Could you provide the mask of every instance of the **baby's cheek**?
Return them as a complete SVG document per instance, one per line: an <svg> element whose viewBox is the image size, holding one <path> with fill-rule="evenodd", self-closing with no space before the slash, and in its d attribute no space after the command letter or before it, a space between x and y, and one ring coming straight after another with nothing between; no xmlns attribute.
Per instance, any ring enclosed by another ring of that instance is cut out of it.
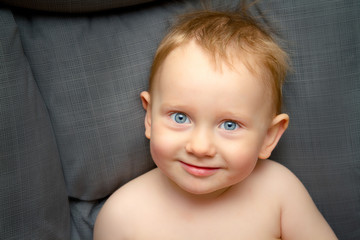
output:
<svg viewBox="0 0 360 240"><path fill-rule="evenodd" d="M163 156L167 153L164 152L164 147L166 150L166 146L161 145L163 144L159 144L159 142L155 141L151 141L150 144L150 148L152 157L154 160L155 161L160 158L160 159L165 157Z"/></svg>
<svg viewBox="0 0 360 240"><path fill-rule="evenodd" d="M227 155L226 156L226 160L228 163L231 169L236 172L236 175L240 178L246 178L253 170L257 162L258 158L257 152L256 150L251 148L252 147L238 147L233 150L234 151L229 151Z"/></svg>
<svg viewBox="0 0 360 240"><path fill-rule="evenodd" d="M150 140L150 147L152 156L154 160L162 159L171 157L174 153L173 151L174 151L175 146L174 138L168 137L168 135L164 134L159 134L155 136Z"/></svg>

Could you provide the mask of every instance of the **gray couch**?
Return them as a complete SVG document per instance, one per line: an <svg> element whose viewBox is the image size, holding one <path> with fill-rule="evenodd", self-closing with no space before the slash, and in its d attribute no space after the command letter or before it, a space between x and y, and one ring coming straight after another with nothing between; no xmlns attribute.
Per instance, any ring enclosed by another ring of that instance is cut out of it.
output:
<svg viewBox="0 0 360 240"><path fill-rule="evenodd" d="M92 239L92 230L97 213L108 196L116 189L131 179L154 167L150 157L148 143L144 136L143 119L144 115L138 93L147 88L149 69L156 47L175 15L201 5L198 1L94 0L0 0L0 239ZM333 0L263 0L251 11L266 16L267 22L278 30L278 37L291 56L294 71L288 75L284 90L285 112L289 113L291 120L290 127L271 158L289 167L304 183L318 207L333 228L339 239L360 239L360 0L343 1ZM234 8L237 0L213 0L210 6L216 9Z"/></svg>

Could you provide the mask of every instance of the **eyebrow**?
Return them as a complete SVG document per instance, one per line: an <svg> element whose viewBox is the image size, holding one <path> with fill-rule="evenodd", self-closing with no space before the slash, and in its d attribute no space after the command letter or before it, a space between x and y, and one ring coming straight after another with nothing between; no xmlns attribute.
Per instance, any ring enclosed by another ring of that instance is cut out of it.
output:
<svg viewBox="0 0 360 240"><path fill-rule="evenodd" d="M233 111L225 110L220 113L219 112L219 116L224 116L229 118L229 120L236 120L245 124L247 124L251 121L251 117L246 114L245 114L240 111Z"/></svg>
<svg viewBox="0 0 360 240"><path fill-rule="evenodd" d="M187 108L191 108L191 106L183 104L179 104L165 103L161 103L160 106L160 110L162 111L175 110L179 109L180 112L181 110L182 109Z"/></svg>

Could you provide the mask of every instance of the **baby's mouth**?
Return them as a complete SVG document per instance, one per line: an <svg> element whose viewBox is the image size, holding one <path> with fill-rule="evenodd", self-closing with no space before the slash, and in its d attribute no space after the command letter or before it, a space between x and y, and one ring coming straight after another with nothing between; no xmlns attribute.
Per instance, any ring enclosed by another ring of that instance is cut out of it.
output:
<svg viewBox="0 0 360 240"><path fill-rule="evenodd" d="M201 166L194 165L180 161L181 164L185 171L194 176L199 177L206 177L210 176L214 174L220 169L219 167L215 167Z"/></svg>

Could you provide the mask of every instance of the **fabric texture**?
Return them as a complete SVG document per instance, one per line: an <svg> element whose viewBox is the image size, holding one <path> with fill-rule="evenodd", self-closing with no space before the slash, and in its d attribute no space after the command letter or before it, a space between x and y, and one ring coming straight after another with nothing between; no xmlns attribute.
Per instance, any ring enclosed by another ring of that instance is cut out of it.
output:
<svg viewBox="0 0 360 240"><path fill-rule="evenodd" d="M289 74L284 89L284 96L285 110L290 116L290 126L272 157L292 170L301 180L307 188L319 208L340 239L360 239L360 110L360 27L360 1L341 2L335 1L262 1L259 7L263 13L268 15L270 21L280 29L291 57L293 68L293 72Z"/></svg>
<svg viewBox="0 0 360 240"><path fill-rule="evenodd" d="M156 42L147 41L147 37L155 39L152 30L155 26L151 19L131 20L131 14L126 13L124 17L117 15L96 16L96 20L91 17L79 17L71 18L64 16L38 15L34 16L24 15L15 15L24 43L24 48L31 63L32 70L49 112L62 162L69 197L90 201L104 197L134 177L149 170L153 167L144 133L143 120L144 112L141 106L139 95L142 90L146 89L147 81L147 74L153 53L156 47ZM38 34L32 34L35 28ZM150 24L143 28L143 23Z"/></svg>
<svg viewBox="0 0 360 240"><path fill-rule="evenodd" d="M50 121L44 104L23 51L18 29L10 11L1 9L0 11L0 137L0 239L14 240L25 239L70 239L70 219L69 206L62 169L58 152Z"/></svg>

